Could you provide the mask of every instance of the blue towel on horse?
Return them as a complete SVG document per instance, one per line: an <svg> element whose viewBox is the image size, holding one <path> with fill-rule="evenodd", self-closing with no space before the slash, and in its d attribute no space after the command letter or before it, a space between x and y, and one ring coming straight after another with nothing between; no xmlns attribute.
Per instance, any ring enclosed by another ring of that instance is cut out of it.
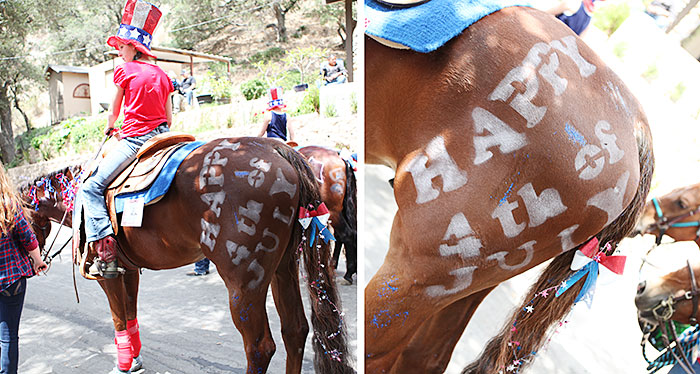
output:
<svg viewBox="0 0 700 374"><path fill-rule="evenodd" d="M530 6L529 1L525 0L431 0L426 3L406 8L394 8L380 4L374 0L365 0L365 13L367 20L366 34L375 36L404 45L418 52L427 53L435 50L459 34L469 26L489 14L510 6Z"/></svg>
<svg viewBox="0 0 700 374"><path fill-rule="evenodd" d="M122 213L124 208L124 202L127 200L140 197L144 197L144 206L152 201L162 196L167 192L182 161L193 151L205 143L201 141L194 141L183 146L176 150L167 161L160 173L149 189L142 191L124 194L115 197L115 207L117 213Z"/></svg>

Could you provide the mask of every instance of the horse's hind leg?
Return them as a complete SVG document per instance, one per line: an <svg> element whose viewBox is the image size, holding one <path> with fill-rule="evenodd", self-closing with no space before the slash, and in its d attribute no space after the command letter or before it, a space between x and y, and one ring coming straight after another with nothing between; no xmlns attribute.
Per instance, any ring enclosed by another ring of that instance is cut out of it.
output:
<svg viewBox="0 0 700 374"><path fill-rule="evenodd" d="M215 262L217 270L225 283L229 294L229 303L232 320L242 336L245 348L247 363L247 374L266 373L270 361L275 352L276 348L270 329L265 304L269 280L263 279L262 284L254 289L242 288L240 284L241 275L236 273L235 269L230 262L223 263L219 261Z"/></svg>
<svg viewBox="0 0 700 374"><path fill-rule="evenodd" d="M287 354L286 369L286 374L297 374L301 372L301 368L303 357L304 347L309 330L308 323L305 316L301 298L298 274L298 264L295 258L294 253L295 248L288 248L272 280L272 292L277 310L281 320L281 325L282 334Z"/></svg>
<svg viewBox="0 0 700 374"><path fill-rule="evenodd" d="M392 368L390 373L443 373L446 369L454 349L469 321L483 300L495 287L490 287L459 300L442 309L421 325L411 339L409 343L400 355Z"/></svg>

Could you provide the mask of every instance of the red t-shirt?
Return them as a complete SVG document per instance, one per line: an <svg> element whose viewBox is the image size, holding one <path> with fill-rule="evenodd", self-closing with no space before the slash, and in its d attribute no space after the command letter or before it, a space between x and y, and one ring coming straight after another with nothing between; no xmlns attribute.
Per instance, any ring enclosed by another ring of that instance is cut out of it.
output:
<svg viewBox="0 0 700 374"><path fill-rule="evenodd" d="M124 89L124 113L125 117L121 132L123 137L141 136L148 133L167 120L165 106L170 93L174 91L171 80L161 68L146 62L134 61L122 64L116 67L114 73L114 83Z"/></svg>

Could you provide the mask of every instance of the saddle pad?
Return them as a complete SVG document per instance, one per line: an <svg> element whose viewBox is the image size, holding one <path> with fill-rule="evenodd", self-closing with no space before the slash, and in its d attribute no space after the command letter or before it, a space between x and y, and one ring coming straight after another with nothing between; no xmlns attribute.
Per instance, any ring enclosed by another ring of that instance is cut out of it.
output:
<svg viewBox="0 0 700 374"><path fill-rule="evenodd" d="M180 164L190 153L205 143L201 141L194 141L183 146L173 153L166 163L158 176L148 189L131 193L121 194L115 197L115 209L116 213L122 213L124 208L124 202L129 199L143 197L146 205L163 196L168 190Z"/></svg>
<svg viewBox="0 0 700 374"><path fill-rule="evenodd" d="M410 7L399 7L381 4L374 0L365 0L366 34L405 46L415 51L425 53L434 51L459 34L469 26L488 15L504 8L514 6L530 6L529 0L431 0L425 3Z"/></svg>

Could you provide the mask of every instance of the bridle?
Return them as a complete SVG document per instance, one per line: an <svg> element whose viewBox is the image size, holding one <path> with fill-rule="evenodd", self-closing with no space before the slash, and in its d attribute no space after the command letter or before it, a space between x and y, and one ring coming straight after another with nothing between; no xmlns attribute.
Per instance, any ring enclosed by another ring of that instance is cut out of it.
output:
<svg viewBox="0 0 700 374"><path fill-rule="evenodd" d="M664 216L657 198L652 198L651 200L654 206L657 215L656 220L650 227L658 230L658 234L656 237L656 245L661 244L661 239L665 233L670 228L697 227L695 241L700 237L700 220L691 222L678 222L684 219L692 216L700 212L700 206L683 214L673 217L668 217Z"/></svg>
<svg viewBox="0 0 700 374"><path fill-rule="evenodd" d="M683 346L679 340L675 325L671 322L671 318L674 313L674 306L685 301L691 301L693 309L689 319L696 331L698 330L697 315L699 307L700 297L700 293L694 273L689 261L687 261L687 270L689 271L691 282L691 291L684 291L682 295L674 297L670 296L668 298L661 301L655 306L651 310L654 320L661 329L663 342L665 346L660 355L655 361L651 361L647 358L645 350L646 345L651 333L654 329L654 325L650 323L646 324L643 329L644 334L641 342L643 355L646 360L651 366L661 357L669 351L677 362L686 373L693 374L692 364L689 358L689 352L685 352Z"/></svg>

